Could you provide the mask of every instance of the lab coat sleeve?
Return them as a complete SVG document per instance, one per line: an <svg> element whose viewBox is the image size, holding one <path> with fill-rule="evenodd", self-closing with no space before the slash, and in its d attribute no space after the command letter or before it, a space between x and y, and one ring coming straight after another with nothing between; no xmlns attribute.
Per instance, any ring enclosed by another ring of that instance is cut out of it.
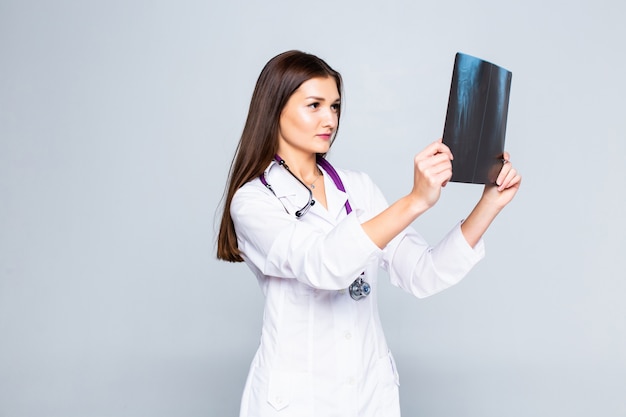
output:
<svg viewBox="0 0 626 417"><path fill-rule="evenodd" d="M408 227L389 243L385 249L381 261L381 266L388 271L391 283L420 298L435 294L457 283L483 258L485 253L483 239L472 249L463 236L459 222L435 247L431 246L412 227ZM369 183L367 187L370 200L368 204L370 216L363 216L363 220L384 210L388 204L381 191L366 175L361 175L362 180Z"/></svg>
<svg viewBox="0 0 626 417"><path fill-rule="evenodd" d="M389 272L391 283L420 298L430 296L458 283L485 255L484 243L481 239L474 248L469 245L462 234L459 222L436 246L432 247L412 228L407 229L388 246L386 254L384 258Z"/></svg>
<svg viewBox="0 0 626 417"><path fill-rule="evenodd" d="M231 213L238 239L238 246L245 260L250 263L265 276L296 279L314 288L336 290L347 288L362 271L365 265L380 256L381 251L364 232L355 214L348 215L329 231L327 231L298 219L287 213L279 200L262 185L250 182L237 191L231 203Z"/></svg>

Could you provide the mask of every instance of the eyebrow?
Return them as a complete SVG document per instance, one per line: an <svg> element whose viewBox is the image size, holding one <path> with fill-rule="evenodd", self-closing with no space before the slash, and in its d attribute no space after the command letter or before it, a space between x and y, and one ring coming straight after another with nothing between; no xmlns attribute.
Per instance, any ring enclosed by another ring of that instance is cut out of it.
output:
<svg viewBox="0 0 626 417"><path fill-rule="evenodd" d="M325 101L327 100L321 97L313 96L308 96L310 97L306 97L306 99L310 99L320 101ZM339 98L336 99L332 102L340 102L341 100L340 96Z"/></svg>

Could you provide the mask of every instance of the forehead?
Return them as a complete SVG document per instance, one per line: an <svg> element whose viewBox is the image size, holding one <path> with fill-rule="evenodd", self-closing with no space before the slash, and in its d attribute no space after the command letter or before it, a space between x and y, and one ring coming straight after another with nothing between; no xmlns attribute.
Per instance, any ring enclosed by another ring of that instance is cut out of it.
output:
<svg viewBox="0 0 626 417"><path fill-rule="evenodd" d="M293 95L302 98L306 98L310 97L321 98L330 101L335 101L340 99L340 95L338 91L336 81L331 77L315 77L317 78L312 78L302 83L298 89L297 88Z"/></svg>

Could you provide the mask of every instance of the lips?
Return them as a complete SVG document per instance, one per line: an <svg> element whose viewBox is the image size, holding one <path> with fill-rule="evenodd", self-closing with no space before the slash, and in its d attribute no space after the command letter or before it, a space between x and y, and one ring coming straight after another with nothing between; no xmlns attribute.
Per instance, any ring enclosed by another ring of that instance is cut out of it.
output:
<svg viewBox="0 0 626 417"><path fill-rule="evenodd" d="M329 140L332 136L332 133L321 133L323 134L318 134L317 136L325 140Z"/></svg>

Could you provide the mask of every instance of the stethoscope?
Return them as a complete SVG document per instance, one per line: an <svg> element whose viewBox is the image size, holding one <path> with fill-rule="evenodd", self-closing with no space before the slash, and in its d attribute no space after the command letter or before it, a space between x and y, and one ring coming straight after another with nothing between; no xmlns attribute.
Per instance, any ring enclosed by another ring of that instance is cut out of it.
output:
<svg viewBox="0 0 626 417"><path fill-rule="evenodd" d="M307 189L309 196L308 200L305 206L295 212L295 216L299 219L306 214L315 203L311 189L291 171L285 161L277 154L273 157L278 163L281 166L303 186ZM370 294L371 288L369 284L363 279L365 273L362 273L348 288L351 297L355 300L359 300ZM316 161L327 173L339 191L346 192L343 182L334 168L327 160L318 155ZM259 178L263 185L267 188L276 196L276 194L267 180L264 172ZM352 210L348 200L346 200L345 205L346 213L350 214Z"/></svg>

